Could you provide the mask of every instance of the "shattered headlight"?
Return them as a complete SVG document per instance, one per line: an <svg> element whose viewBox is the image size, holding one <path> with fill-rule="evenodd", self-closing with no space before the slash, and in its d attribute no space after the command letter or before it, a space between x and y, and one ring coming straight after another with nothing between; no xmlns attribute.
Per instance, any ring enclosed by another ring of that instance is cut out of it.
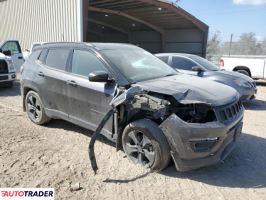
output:
<svg viewBox="0 0 266 200"><path fill-rule="evenodd" d="M216 121L216 116L214 111L209 105L203 104L190 104L186 105L181 105L177 110L175 113L176 113L176 115L184 121L188 123L206 123Z"/></svg>

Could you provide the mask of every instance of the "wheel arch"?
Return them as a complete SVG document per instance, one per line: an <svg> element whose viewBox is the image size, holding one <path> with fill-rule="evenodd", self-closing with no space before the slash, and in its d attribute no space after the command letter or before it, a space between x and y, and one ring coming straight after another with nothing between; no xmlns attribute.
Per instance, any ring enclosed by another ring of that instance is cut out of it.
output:
<svg viewBox="0 0 266 200"><path fill-rule="evenodd" d="M123 150L122 143L122 136L123 132L127 125L131 123L132 122L140 120L149 120L157 124L159 129L159 123L155 121L155 120L150 117L149 117L144 113L146 112L141 112L141 109L139 112L133 113L133 112L128 114L126 120L124 120L123 124L122 122L120 127L118 127L118 131L116 143L116 147L117 151L122 150ZM165 134L164 136L166 137Z"/></svg>
<svg viewBox="0 0 266 200"><path fill-rule="evenodd" d="M36 88L31 86L24 86L22 90L23 98L23 111L26 112L26 108L25 103L26 96L28 92L33 91L37 93L38 93L38 89L37 91Z"/></svg>
<svg viewBox="0 0 266 200"><path fill-rule="evenodd" d="M122 142L125 149L125 143L124 143L126 136L130 131L134 130L139 129L142 134L148 134L145 136L149 135L150 140L152 140L156 141L157 145L157 149L161 149L158 151L158 155L160 155L155 162L155 166L152 167L152 170L156 171L160 171L164 169L169 163L171 159L171 153L170 155L171 149L166 136L163 132L163 131L155 121L149 118L141 118L143 119L135 120L128 124L123 131Z"/></svg>
<svg viewBox="0 0 266 200"><path fill-rule="evenodd" d="M117 136L116 147L117 151L122 150L123 150L122 143L122 135L125 128L128 124L132 122L137 120L144 119L142 114L137 113L133 114L134 113L129 113L123 121L118 128L118 132ZM119 111L124 112L120 109L123 107L119 106L121 107L117 110L121 110Z"/></svg>
<svg viewBox="0 0 266 200"><path fill-rule="evenodd" d="M237 66L235 67L234 67L233 71L244 70L248 72L251 78L252 76L250 69L246 66Z"/></svg>

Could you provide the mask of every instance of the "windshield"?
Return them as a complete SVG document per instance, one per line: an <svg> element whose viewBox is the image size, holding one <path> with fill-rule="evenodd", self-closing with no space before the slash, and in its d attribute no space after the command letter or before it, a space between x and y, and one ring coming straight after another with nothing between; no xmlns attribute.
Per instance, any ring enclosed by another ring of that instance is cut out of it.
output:
<svg viewBox="0 0 266 200"><path fill-rule="evenodd" d="M140 48L123 48L124 49L101 50L102 54L108 58L110 62L116 66L131 83L153 79L168 76L175 75L178 73L162 61L146 51Z"/></svg>
<svg viewBox="0 0 266 200"><path fill-rule="evenodd" d="M198 63L202 66L208 70L213 71L217 71L221 69L216 65L209 61L201 57L197 56L190 56L190 58L194 60L194 61Z"/></svg>

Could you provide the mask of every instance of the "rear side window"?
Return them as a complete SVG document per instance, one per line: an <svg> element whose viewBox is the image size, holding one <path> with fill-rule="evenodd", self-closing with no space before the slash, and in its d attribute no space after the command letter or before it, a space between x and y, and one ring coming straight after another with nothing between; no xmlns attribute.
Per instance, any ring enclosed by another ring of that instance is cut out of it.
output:
<svg viewBox="0 0 266 200"><path fill-rule="evenodd" d="M75 50L73 54L72 65L72 73L83 76L88 77L90 73L97 71L107 71L103 64L95 55L88 51L76 50Z"/></svg>
<svg viewBox="0 0 266 200"><path fill-rule="evenodd" d="M181 57L177 57L173 56L172 59L172 67L176 68L174 69L187 70L192 70L193 66L194 67L198 65L193 62L185 58Z"/></svg>
<svg viewBox="0 0 266 200"><path fill-rule="evenodd" d="M48 66L52 67L56 69L63 70L65 70L67 63L68 58L70 51L71 50L65 49L50 49L48 52L45 63Z"/></svg>

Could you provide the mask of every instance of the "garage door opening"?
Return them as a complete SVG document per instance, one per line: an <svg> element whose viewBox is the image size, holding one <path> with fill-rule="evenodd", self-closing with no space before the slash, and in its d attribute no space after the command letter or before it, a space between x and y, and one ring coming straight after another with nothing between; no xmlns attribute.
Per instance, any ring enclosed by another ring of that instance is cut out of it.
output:
<svg viewBox="0 0 266 200"><path fill-rule="evenodd" d="M84 23L84 40L88 42L109 42L130 43L141 47L153 53L168 52L166 53L174 52L191 53L205 57L206 53L206 48L208 33L208 26L173 3L169 1L149 0L89 0L86 8L85 16L88 16Z"/></svg>

